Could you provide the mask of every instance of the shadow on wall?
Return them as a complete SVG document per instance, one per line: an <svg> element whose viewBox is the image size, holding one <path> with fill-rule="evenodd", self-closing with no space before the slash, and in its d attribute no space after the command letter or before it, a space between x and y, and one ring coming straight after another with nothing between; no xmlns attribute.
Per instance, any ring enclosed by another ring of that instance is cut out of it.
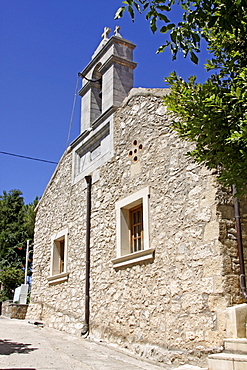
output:
<svg viewBox="0 0 247 370"><path fill-rule="evenodd" d="M38 349L39 348L34 348L28 347L32 344L27 344L14 342L7 339L3 339L5 340L0 340L0 355L10 355L14 353L19 353L26 354L30 352ZM28 368L30 369L28 370L36 370L34 369ZM16 367L15 370L17 370ZM7 369L10 370L12 369ZM24 370L26 369L21 369Z"/></svg>

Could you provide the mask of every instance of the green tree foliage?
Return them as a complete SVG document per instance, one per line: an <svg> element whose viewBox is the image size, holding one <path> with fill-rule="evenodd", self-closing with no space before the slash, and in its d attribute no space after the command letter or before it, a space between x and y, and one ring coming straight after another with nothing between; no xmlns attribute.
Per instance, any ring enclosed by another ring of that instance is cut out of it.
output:
<svg viewBox="0 0 247 370"><path fill-rule="evenodd" d="M31 244L33 239L34 229L35 214L34 210L38 202L37 196L33 203L26 206L20 190L11 190L8 194L5 190L0 197L0 280L4 285L4 291L1 293L3 298L12 298L11 293L15 287L24 282L23 271L25 263L27 239L29 239Z"/></svg>
<svg viewBox="0 0 247 370"><path fill-rule="evenodd" d="M3 193L3 196L0 196L0 268L12 266L16 267L21 265L23 258L25 254L25 243L28 236L23 224L24 224L24 202L22 194L19 190L11 190L8 194L5 190Z"/></svg>
<svg viewBox="0 0 247 370"><path fill-rule="evenodd" d="M146 19L150 20L150 26L153 32L157 31L169 35L169 39L158 49L159 53L169 46L174 60L180 50L186 58L188 54L194 63L198 63L198 53L200 49L200 43L202 39L207 41L208 49L212 56L204 67L212 73L204 84L197 84L194 76L186 82L174 72L166 80L171 88L171 94L165 98L165 102L171 111L179 115L180 119L173 122L174 127L181 137L195 143L195 149L189 153L195 160L204 163L210 169L215 168L218 172L220 181L226 185L235 185L244 192L247 192L247 70L247 0L186 0L170 1L158 0L151 1L141 0L125 0L125 5L118 9L116 18L121 17L127 8L134 21L135 11L146 14ZM182 18L176 24L169 19L175 6L180 6L183 10Z"/></svg>
<svg viewBox="0 0 247 370"><path fill-rule="evenodd" d="M30 244L33 239L34 235L35 217L35 209L38 204L39 198L36 196L35 200L31 203L27 205L25 205L24 210L24 226L28 234L28 238L30 239Z"/></svg>
<svg viewBox="0 0 247 370"><path fill-rule="evenodd" d="M0 280L3 287L3 288L0 292L0 301L4 301L9 299L13 299L14 294L14 290L19 286L24 283L24 270L23 272L20 268L10 267L5 267L4 269L0 271Z"/></svg>

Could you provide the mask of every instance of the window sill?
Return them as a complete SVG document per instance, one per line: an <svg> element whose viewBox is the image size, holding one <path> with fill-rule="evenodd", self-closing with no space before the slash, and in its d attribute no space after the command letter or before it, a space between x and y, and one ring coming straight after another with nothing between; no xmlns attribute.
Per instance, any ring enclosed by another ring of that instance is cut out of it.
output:
<svg viewBox="0 0 247 370"><path fill-rule="evenodd" d="M148 261L152 261L154 258L154 249L152 248L150 249L148 249L136 252L126 255L116 258L112 260L113 266L115 268L116 268L133 265L134 264L142 263Z"/></svg>
<svg viewBox="0 0 247 370"><path fill-rule="evenodd" d="M48 280L49 284L60 283L68 280L69 274L70 273L67 272L59 274L52 276L48 277Z"/></svg>

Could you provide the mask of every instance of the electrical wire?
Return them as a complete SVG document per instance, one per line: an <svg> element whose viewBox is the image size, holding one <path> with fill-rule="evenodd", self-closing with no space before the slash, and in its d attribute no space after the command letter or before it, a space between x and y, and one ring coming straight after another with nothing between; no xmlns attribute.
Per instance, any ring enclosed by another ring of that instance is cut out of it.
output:
<svg viewBox="0 0 247 370"><path fill-rule="evenodd" d="M71 115L70 120L69 130L66 144L66 149L68 148L71 132L73 119L74 115L74 113L76 101L78 89L79 76L78 75L76 82L76 86L75 90L73 103Z"/></svg>
<svg viewBox="0 0 247 370"><path fill-rule="evenodd" d="M73 103L69 129L66 146L66 150L68 147L68 143L69 143L72 126L76 101L76 100L78 89L79 76L78 75L76 82L76 86L74 95L74 99ZM37 161L53 164L58 164L58 162L51 161L37 158L26 156L21 155L7 152L1 151L0 150L0 154L2 154L16 157L21 158Z"/></svg>
<svg viewBox="0 0 247 370"><path fill-rule="evenodd" d="M25 156L11 153L2 151L0 151L0 154L3 154L12 156L26 159L38 161L48 163L54 164L58 164L58 162L51 161L42 159L40 159L32 157Z"/></svg>

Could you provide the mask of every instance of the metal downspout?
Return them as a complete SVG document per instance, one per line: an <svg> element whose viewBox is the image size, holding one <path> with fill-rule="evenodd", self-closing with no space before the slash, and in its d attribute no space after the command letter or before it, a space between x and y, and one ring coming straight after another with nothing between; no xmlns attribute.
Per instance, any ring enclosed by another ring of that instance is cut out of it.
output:
<svg viewBox="0 0 247 370"><path fill-rule="evenodd" d="M246 284L245 268L244 261L243 245L242 240L242 232L240 218L240 212L238 199L236 196L237 191L235 185L232 186L233 198L234 210L235 214L236 226L237 236L238 252L239 256L240 272L240 286L244 299L247 299Z"/></svg>
<svg viewBox="0 0 247 370"><path fill-rule="evenodd" d="M89 305L90 297L89 293L90 287L90 240L91 218L91 191L92 179L91 175L85 177L85 179L87 183L87 204L86 225L86 253L85 286L85 314L84 325L82 330L81 335L86 337L88 335L89 331L89 322L90 310Z"/></svg>

